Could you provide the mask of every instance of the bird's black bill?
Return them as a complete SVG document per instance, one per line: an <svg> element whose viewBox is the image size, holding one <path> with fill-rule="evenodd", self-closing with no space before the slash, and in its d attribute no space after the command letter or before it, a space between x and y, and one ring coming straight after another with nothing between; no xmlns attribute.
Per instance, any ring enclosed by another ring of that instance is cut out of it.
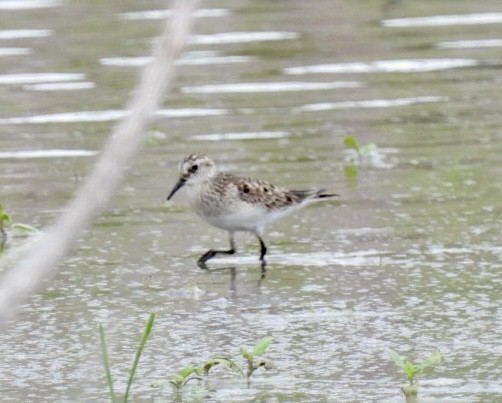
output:
<svg viewBox="0 0 502 403"><path fill-rule="evenodd" d="M171 191L168 196L167 198L168 202L180 188L185 184L186 180L187 179L181 178L180 178Z"/></svg>

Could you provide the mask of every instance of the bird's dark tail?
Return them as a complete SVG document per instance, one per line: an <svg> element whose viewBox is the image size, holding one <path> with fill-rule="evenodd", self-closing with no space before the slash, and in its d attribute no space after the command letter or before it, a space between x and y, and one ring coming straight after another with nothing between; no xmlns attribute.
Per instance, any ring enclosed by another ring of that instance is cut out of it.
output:
<svg viewBox="0 0 502 403"><path fill-rule="evenodd" d="M337 197L341 196L339 194L329 193L325 193L325 191L319 191L314 198L322 199L323 198L328 198Z"/></svg>
<svg viewBox="0 0 502 403"><path fill-rule="evenodd" d="M290 193L291 193L297 197L298 197L300 201L306 200L308 199L313 200L337 197L340 195L332 193L327 193L325 189L320 189L318 190L291 190Z"/></svg>

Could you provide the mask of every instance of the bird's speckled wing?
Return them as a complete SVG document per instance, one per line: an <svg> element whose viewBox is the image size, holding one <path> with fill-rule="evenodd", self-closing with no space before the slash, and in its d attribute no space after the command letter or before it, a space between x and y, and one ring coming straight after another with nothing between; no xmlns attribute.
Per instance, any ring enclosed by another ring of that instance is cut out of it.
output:
<svg viewBox="0 0 502 403"><path fill-rule="evenodd" d="M300 203L304 200L312 197L316 195L318 191L307 190L303 191L290 191L275 186L265 181L252 178L235 176L227 173L220 173L217 182L222 183L233 183L237 188L239 198L243 201L252 204L260 204L269 209L279 209L291 206Z"/></svg>

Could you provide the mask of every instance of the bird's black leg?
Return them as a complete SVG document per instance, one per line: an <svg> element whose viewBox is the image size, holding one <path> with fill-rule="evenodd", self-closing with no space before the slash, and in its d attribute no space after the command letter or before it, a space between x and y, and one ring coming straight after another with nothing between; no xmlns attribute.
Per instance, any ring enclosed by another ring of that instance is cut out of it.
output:
<svg viewBox="0 0 502 403"><path fill-rule="evenodd" d="M205 263L216 255L219 254L234 254L236 250L233 237L233 233L230 233L230 249L228 250L214 250L210 249L198 259L197 264L200 268L204 269L208 269Z"/></svg>
<svg viewBox="0 0 502 403"><path fill-rule="evenodd" d="M260 236L261 235L257 234L256 235L260 243L260 260L263 262L265 262L265 260L264 258L267 252L267 250L266 246L264 242Z"/></svg>

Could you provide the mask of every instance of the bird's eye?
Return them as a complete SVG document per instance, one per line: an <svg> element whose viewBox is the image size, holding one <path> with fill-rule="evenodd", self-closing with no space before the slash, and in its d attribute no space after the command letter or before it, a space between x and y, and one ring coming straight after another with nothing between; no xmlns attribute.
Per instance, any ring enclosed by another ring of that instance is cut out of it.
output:
<svg viewBox="0 0 502 403"><path fill-rule="evenodd" d="M198 165L196 164L194 164L190 169L191 172L193 173L197 171L198 169Z"/></svg>

